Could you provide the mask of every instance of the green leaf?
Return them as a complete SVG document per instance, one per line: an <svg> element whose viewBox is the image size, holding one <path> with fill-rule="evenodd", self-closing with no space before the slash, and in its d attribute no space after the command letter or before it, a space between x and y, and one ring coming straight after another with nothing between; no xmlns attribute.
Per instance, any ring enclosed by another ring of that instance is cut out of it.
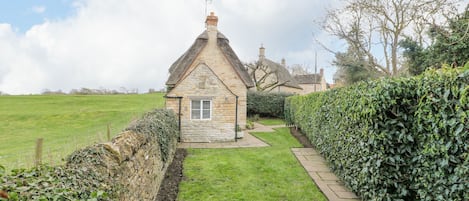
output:
<svg viewBox="0 0 469 201"><path fill-rule="evenodd" d="M464 128L464 125L463 124L459 124L455 131L454 132L455 137L456 136L460 135Z"/></svg>
<svg viewBox="0 0 469 201"><path fill-rule="evenodd" d="M407 135L407 140L410 142L414 142L414 138L410 135Z"/></svg>

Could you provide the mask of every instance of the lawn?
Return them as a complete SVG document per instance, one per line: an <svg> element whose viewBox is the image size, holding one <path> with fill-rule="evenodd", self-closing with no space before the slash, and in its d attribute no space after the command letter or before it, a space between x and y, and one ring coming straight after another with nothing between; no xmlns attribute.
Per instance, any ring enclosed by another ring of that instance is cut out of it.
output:
<svg viewBox="0 0 469 201"><path fill-rule="evenodd" d="M262 118L257 122L259 123L267 126L278 125L285 125L285 121L281 119L267 118Z"/></svg>
<svg viewBox="0 0 469 201"><path fill-rule="evenodd" d="M134 119L138 118L141 114L154 108L162 108L164 103L163 94L130 95L98 95L82 96L56 95L44 96L40 95L28 96L0 96L0 136L1 140L0 151L0 163L9 169L32 166L35 147L36 138L44 138L43 159L46 163L53 165L60 163L62 159L75 150L82 147L98 142L107 141L107 124L111 126L111 136L116 135Z"/></svg>
<svg viewBox="0 0 469 201"><path fill-rule="evenodd" d="M301 147L297 140L291 136L287 128L279 128L276 132L264 133L256 133L255 136L272 145L271 147L257 148L223 149L189 149L189 154L186 158L184 164L184 174L186 178L180 185L180 189L178 199L183 201L196 200L212 201L231 200L276 200L290 200L294 201L307 200L314 200L316 201L327 200L324 196L318 189L292 153L290 148L295 147Z"/></svg>

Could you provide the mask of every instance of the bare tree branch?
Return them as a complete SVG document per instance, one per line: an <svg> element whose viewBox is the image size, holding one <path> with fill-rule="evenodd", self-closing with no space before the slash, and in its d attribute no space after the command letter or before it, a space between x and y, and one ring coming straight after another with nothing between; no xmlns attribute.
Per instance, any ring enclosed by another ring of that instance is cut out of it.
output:
<svg viewBox="0 0 469 201"><path fill-rule="evenodd" d="M278 72L274 71L271 70L268 66L263 64L262 61L258 61L254 63L245 64L246 67L250 76L253 80L255 84L257 92L258 91L270 91L279 86L286 84L288 82L279 82L278 77Z"/></svg>
<svg viewBox="0 0 469 201"><path fill-rule="evenodd" d="M439 21L444 20L450 16L454 16L454 10L457 4L460 0L355 0L347 0L344 9L329 10L326 18L323 22L322 29L344 41L356 51L361 51L366 56L369 67L377 70L388 76L394 76L399 74L402 62L401 52L399 50L399 41L406 37L411 36L421 44L425 43L426 39L424 35L430 24ZM323 48L332 53L338 53L331 48L326 47L323 43L318 42ZM378 59L383 57L382 62Z"/></svg>

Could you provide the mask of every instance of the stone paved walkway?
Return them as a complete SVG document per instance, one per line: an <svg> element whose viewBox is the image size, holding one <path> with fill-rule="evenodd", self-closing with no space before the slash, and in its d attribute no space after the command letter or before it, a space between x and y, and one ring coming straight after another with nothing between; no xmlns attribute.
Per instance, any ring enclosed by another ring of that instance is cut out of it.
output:
<svg viewBox="0 0 469 201"><path fill-rule="evenodd" d="M312 148L292 148L292 151L298 160L303 166L313 180L323 193L325 194L329 201L359 201L360 199L351 191L346 187L343 184L336 176L328 167L326 162L323 158L317 151Z"/></svg>
<svg viewBox="0 0 469 201"><path fill-rule="evenodd" d="M270 146L270 145L248 133L253 132L274 132L273 128L279 127L283 127L282 126L278 126L268 127L261 124L255 123L255 129L251 130L247 130L243 131L244 133L244 137L240 139L237 140L237 142L223 142L215 143L217 142L211 143L180 143L178 144L178 148L237 148L260 147L265 147Z"/></svg>
<svg viewBox="0 0 469 201"><path fill-rule="evenodd" d="M259 147L264 147L271 146L259 139L244 131L244 136L242 139L238 139L237 142L223 142L203 143L180 143L178 144L178 148L238 148Z"/></svg>
<svg viewBox="0 0 469 201"><path fill-rule="evenodd" d="M273 128L277 128L284 127L284 125L266 126L263 125L258 123L254 123L254 129L250 130L246 130L242 132L244 132L244 137L240 139L237 140L237 142L222 142L216 143L218 142L208 143L180 143L178 144L178 148L239 148L260 147L265 147L270 146L270 145L259 139L255 137L248 133L257 132L274 132Z"/></svg>

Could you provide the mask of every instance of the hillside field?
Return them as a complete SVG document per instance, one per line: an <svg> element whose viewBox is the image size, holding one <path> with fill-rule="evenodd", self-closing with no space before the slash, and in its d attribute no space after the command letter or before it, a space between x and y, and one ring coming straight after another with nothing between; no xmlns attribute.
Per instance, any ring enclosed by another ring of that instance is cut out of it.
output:
<svg viewBox="0 0 469 201"><path fill-rule="evenodd" d="M35 146L37 138L44 138L43 151L43 161L51 165L60 164L64 158L75 150L95 143L107 141L107 128L110 124L111 132L111 137L117 134L133 120L137 118L145 112L155 108L161 108L164 104L163 93L130 95L89 95L83 96L59 95L4 96L0 96L0 164L4 165L7 169L28 167L34 164Z"/></svg>

